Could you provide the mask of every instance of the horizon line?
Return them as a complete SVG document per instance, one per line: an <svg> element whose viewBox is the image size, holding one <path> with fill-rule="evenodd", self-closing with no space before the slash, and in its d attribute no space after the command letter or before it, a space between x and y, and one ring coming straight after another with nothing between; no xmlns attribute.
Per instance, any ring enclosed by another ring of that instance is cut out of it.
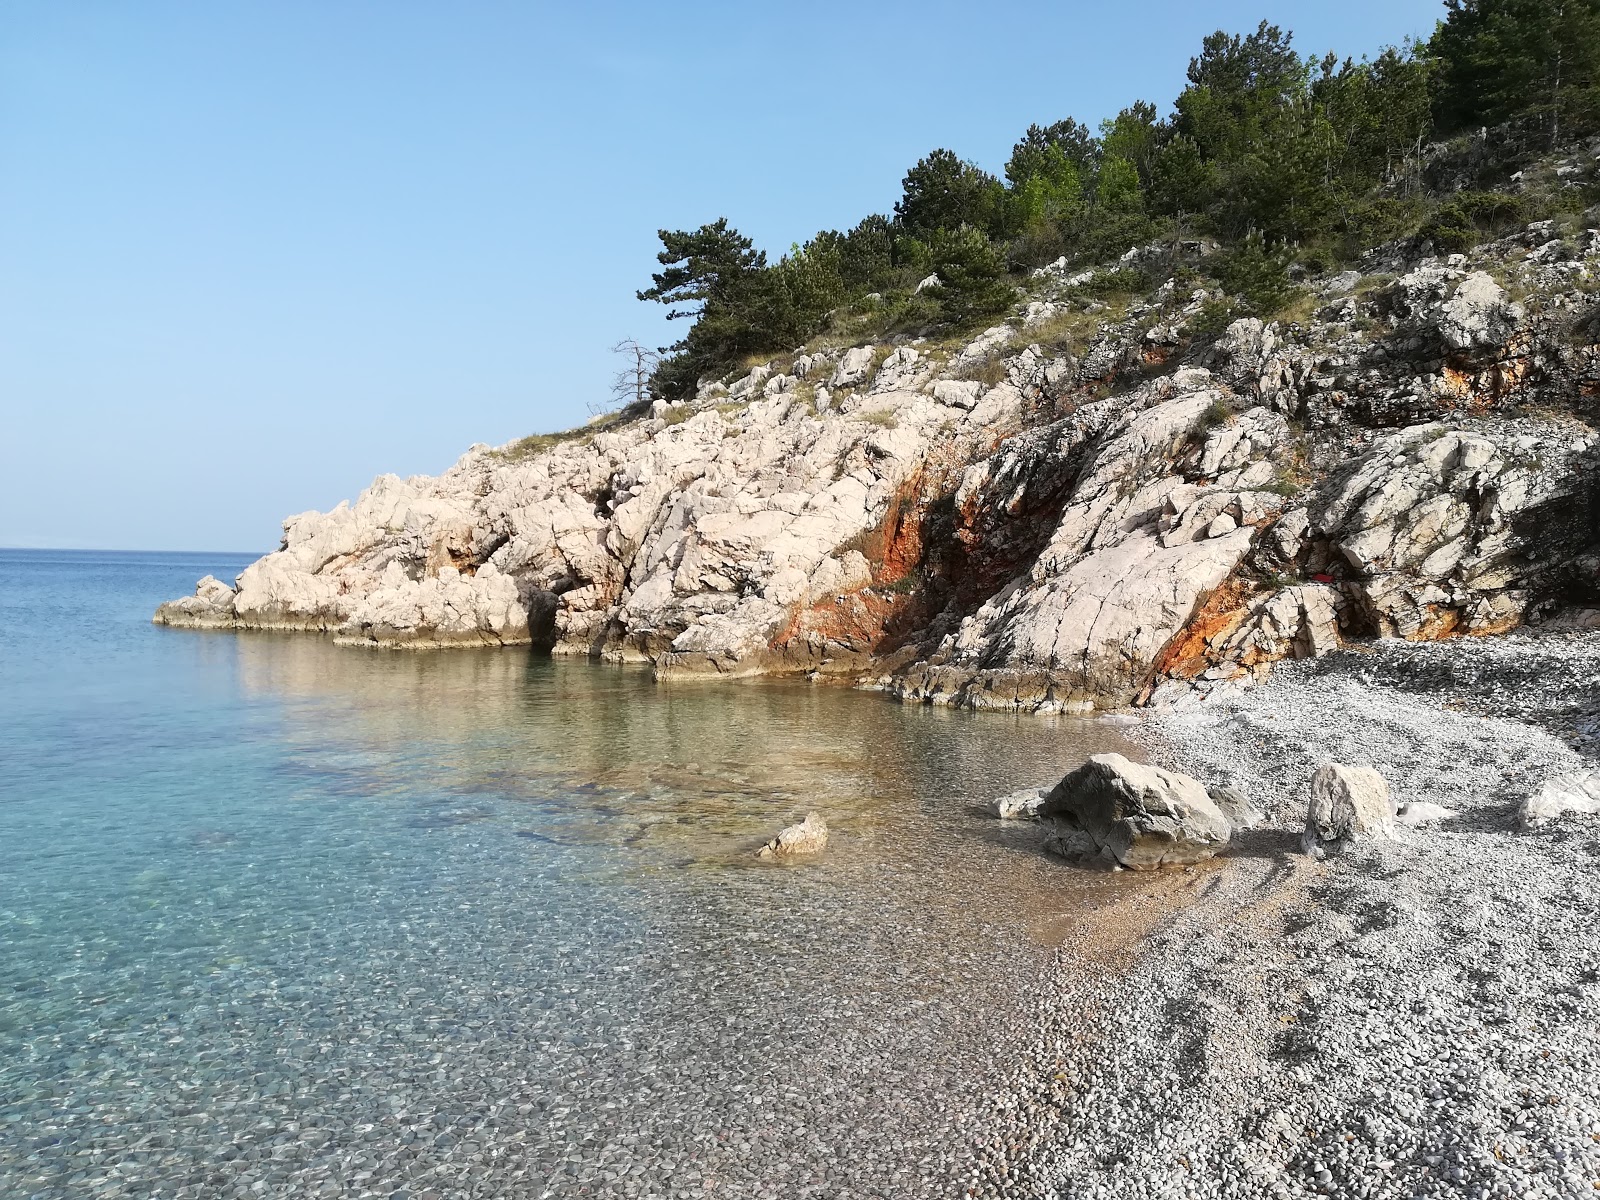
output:
<svg viewBox="0 0 1600 1200"><path fill-rule="evenodd" d="M241 556L253 554L260 557L273 551L219 550L139 549L104 547L14 545L0 543L0 551L15 551L45 553L95 553L150 554L219 555Z"/></svg>

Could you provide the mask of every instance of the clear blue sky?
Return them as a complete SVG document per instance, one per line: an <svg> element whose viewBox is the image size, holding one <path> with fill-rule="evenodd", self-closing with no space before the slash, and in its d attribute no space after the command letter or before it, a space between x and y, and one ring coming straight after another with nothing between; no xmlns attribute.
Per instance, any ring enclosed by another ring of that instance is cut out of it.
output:
<svg viewBox="0 0 1600 1200"><path fill-rule="evenodd" d="M1205 33L1248 30L1264 17L1294 30L1300 50L1362 54L1430 29L1443 7L1434 0L1218 3L821 2L803 3L228 2L0 0L0 546L261 550L275 546L282 516L354 496L378 472L438 472L467 446L580 423L605 391L616 340L669 341L666 323L633 293L648 282L659 227L691 227L723 215L770 251L891 206L906 167L941 144L996 171L1026 125L1072 115L1092 125L1139 97L1168 108Z"/></svg>

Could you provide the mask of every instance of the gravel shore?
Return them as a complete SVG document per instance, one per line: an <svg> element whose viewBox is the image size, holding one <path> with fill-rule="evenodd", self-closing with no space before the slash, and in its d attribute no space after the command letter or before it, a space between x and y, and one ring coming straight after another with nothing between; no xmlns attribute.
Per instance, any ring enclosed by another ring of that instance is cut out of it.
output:
<svg viewBox="0 0 1600 1200"><path fill-rule="evenodd" d="M1132 731L1156 762L1245 791L1268 815L1261 827L1238 836L1227 858L1186 873L1163 873L1117 906L1153 927L1141 950L1116 961L1114 915L1094 912L1069 939L1040 998L1033 1052L996 1103L1020 1129L981 1148L968 1194L1028 1197L1575 1197L1600 1190L1600 925L1596 915L1600 818L1571 816L1533 833L1518 829L1519 803L1552 773L1593 768L1600 679L1600 635L1572 634L1415 645L1391 643L1283 667L1267 682L1230 700L1152 717ZM1457 811L1454 817L1320 863L1298 852L1313 770L1329 761L1377 767L1400 804L1427 800Z"/></svg>

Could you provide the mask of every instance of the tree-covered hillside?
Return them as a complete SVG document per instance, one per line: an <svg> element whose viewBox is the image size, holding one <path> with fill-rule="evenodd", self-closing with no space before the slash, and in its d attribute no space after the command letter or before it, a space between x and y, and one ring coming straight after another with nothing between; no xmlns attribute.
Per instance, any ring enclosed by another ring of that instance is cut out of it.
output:
<svg viewBox="0 0 1600 1200"><path fill-rule="evenodd" d="M1291 295L1294 274L1327 269L1395 238L1416 237L1453 251L1535 215L1528 196L1482 190L1482 181L1562 141L1600 129L1600 0L1446 0L1444 15L1430 38L1384 49L1375 59L1300 56L1289 33L1265 22L1247 36L1218 32L1205 39L1170 114L1142 100L1092 130L1071 117L1026 129L998 178L947 149L936 149L908 170L892 216L873 214L846 232L823 230L773 263L723 217L694 231L661 231L660 270L639 297L671 306L671 316L692 322L654 374L653 391L670 401L692 393L697 382L753 355L794 348L846 318L875 334L968 326L1006 309L1029 271L1064 258L1069 265L1106 261L1137 245L1208 238L1222 247L1201 268L1228 292L1227 312L1271 316ZM1500 134L1466 177L1436 178L1435 165L1474 139L1490 144L1489 126ZM1587 206L1594 198L1577 189L1536 203Z"/></svg>

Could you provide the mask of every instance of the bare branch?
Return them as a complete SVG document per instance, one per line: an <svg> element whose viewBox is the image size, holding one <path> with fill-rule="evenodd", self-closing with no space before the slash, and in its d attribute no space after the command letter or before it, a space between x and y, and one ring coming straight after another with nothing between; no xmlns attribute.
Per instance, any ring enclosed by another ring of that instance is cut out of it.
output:
<svg viewBox="0 0 1600 1200"><path fill-rule="evenodd" d="M612 348L614 353L623 356L625 364L614 377L610 395L617 404L624 407L645 406L650 402L650 381L660 363L660 354L630 338L620 342Z"/></svg>

